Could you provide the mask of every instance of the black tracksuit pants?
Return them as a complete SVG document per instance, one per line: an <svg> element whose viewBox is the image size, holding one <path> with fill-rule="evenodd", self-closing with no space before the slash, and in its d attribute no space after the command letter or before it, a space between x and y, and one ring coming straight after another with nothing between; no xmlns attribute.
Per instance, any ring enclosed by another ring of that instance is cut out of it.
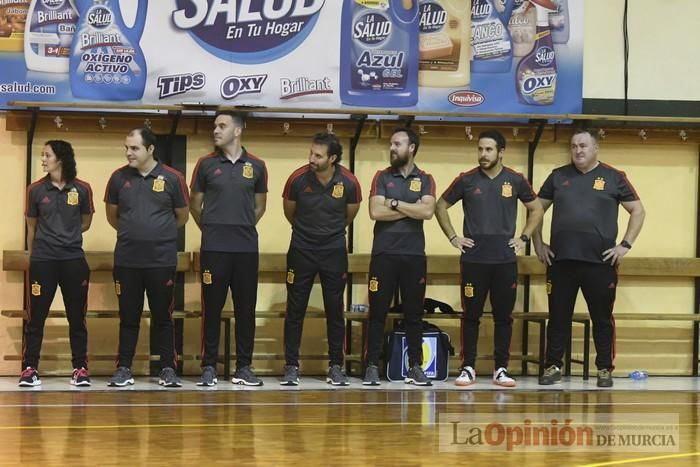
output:
<svg viewBox="0 0 700 467"><path fill-rule="evenodd" d="M367 338L365 345L365 359L367 364L378 365L383 343L385 319L396 290L400 290L400 295L406 331L409 361L409 366L422 365L422 319L424 312L424 304L426 284L426 256L380 254L372 256L370 264L369 287L369 326Z"/></svg>
<svg viewBox="0 0 700 467"><path fill-rule="evenodd" d="M220 335L221 313L230 288L231 291L235 316L236 365L238 369L252 364L256 323L254 318L257 299L259 253L238 253L202 251L200 263L202 278L202 366L216 366Z"/></svg>
<svg viewBox="0 0 700 467"><path fill-rule="evenodd" d="M547 270L547 288L549 308L549 320L547 328L547 341L546 366L557 365L560 369L563 364L563 357L570 339L572 319L577 295L580 288L587 303L593 326L593 336L597 354L595 362L598 369L613 369L615 328L613 313L618 277L616 268L611 265L591 263L580 261L567 260L554 262Z"/></svg>
<svg viewBox="0 0 700 467"><path fill-rule="evenodd" d="M66 260L32 260L29 267L27 290L29 309L28 319L25 323L22 368L31 367L36 369L38 367L44 332L44 325L58 286L60 285L69 326L69 334L73 368L87 368L87 331L85 317L89 285L90 270L84 258Z"/></svg>
<svg viewBox="0 0 700 467"><path fill-rule="evenodd" d="M290 248L287 255L287 304L284 328L285 361L287 365L299 366L299 354L304 318L308 304L310 294L316 275L320 277L326 319L329 365L342 365L344 360L345 327L343 312L344 306L343 295L347 278L347 253L345 249L313 250Z"/></svg>

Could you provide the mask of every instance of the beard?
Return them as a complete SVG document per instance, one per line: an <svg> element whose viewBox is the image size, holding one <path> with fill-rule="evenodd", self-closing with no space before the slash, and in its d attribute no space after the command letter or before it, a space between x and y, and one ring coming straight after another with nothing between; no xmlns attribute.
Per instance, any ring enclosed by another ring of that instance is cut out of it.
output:
<svg viewBox="0 0 700 467"><path fill-rule="evenodd" d="M479 160L479 162L481 169L485 170L489 170L495 167L498 163L498 159L488 162L490 161L483 159L485 160Z"/></svg>
<svg viewBox="0 0 700 467"><path fill-rule="evenodd" d="M406 155L406 157L401 157L399 154L395 153L391 153L392 157L390 159L390 163L393 169L398 169L407 165L409 159Z"/></svg>

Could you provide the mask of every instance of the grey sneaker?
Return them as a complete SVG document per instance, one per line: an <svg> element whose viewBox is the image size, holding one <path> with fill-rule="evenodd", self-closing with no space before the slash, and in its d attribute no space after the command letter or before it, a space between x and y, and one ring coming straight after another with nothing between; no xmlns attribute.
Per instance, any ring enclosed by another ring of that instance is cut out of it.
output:
<svg viewBox="0 0 700 467"><path fill-rule="evenodd" d="M330 366L328 372L326 379L326 382L332 385L337 386L348 386L349 384L348 379L342 369L340 365L335 364Z"/></svg>
<svg viewBox="0 0 700 467"><path fill-rule="evenodd" d="M159 376L159 380L158 384L165 387L181 387L182 384L174 369L170 367L166 367L161 370Z"/></svg>
<svg viewBox="0 0 700 467"><path fill-rule="evenodd" d="M407 375L403 381L407 384L414 384L418 386L432 386L432 382L425 374L422 369L421 365L413 365L408 371Z"/></svg>
<svg viewBox="0 0 700 467"><path fill-rule="evenodd" d="M200 380L197 384L197 386L205 386L209 387L211 386L215 386L218 382L216 371L213 366L203 366Z"/></svg>
<svg viewBox="0 0 700 467"><path fill-rule="evenodd" d="M256 376L250 366L244 366L236 370L232 379L232 383L236 384L240 384L248 386L262 386L263 382Z"/></svg>
<svg viewBox="0 0 700 467"><path fill-rule="evenodd" d="M299 385L299 367L292 365L284 365L284 374L282 380L280 381L280 385L287 386L295 386Z"/></svg>
<svg viewBox="0 0 700 467"><path fill-rule="evenodd" d="M607 388L613 386L612 372L608 369L602 369L598 370L597 377L597 387L603 387Z"/></svg>
<svg viewBox="0 0 700 467"><path fill-rule="evenodd" d="M544 374L540 377L539 382L540 385L550 385L562 382L560 381L562 376L561 371L556 365L552 365L544 370Z"/></svg>
<svg viewBox="0 0 700 467"><path fill-rule="evenodd" d="M371 365L371 364L367 366L362 384L365 385L376 386L380 385L379 368L375 365Z"/></svg>
<svg viewBox="0 0 700 467"><path fill-rule="evenodd" d="M130 368L121 366L117 368L110 380L107 386L114 387L123 387L127 385L134 385L134 379L130 370Z"/></svg>

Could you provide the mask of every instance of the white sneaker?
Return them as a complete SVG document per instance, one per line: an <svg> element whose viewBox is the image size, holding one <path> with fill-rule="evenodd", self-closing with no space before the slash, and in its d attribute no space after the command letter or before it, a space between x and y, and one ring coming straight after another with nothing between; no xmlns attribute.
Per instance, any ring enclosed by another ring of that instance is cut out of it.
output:
<svg viewBox="0 0 700 467"><path fill-rule="evenodd" d="M475 371L471 366L467 366L462 369L460 374L455 381L455 385L460 386L469 386L475 383Z"/></svg>
<svg viewBox="0 0 700 467"><path fill-rule="evenodd" d="M501 367L494 372L493 381L494 384L505 387L515 387L515 380L510 376L505 368Z"/></svg>

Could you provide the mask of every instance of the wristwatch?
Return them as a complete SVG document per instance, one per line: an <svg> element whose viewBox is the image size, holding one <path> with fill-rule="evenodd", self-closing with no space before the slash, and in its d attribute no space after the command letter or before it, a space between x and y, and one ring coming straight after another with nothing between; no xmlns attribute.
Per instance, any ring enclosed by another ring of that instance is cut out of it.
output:
<svg viewBox="0 0 700 467"><path fill-rule="evenodd" d="M395 199L392 199L390 202L390 206L392 210L397 210L399 204L399 200Z"/></svg>
<svg viewBox="0 0 700 467"><path fill-rule="evenodd" d="M622 240L619 245L628 249L631 249L632 247L632 245L628 242L626 240Z"/></svg>
<svg viewBox="0 0 700 467"><path fill-rule="evenodd" d="M524 243L528 243L530 240L528 236L524 234L523 233L520 237L520 241L521 239Z"/></svg>

